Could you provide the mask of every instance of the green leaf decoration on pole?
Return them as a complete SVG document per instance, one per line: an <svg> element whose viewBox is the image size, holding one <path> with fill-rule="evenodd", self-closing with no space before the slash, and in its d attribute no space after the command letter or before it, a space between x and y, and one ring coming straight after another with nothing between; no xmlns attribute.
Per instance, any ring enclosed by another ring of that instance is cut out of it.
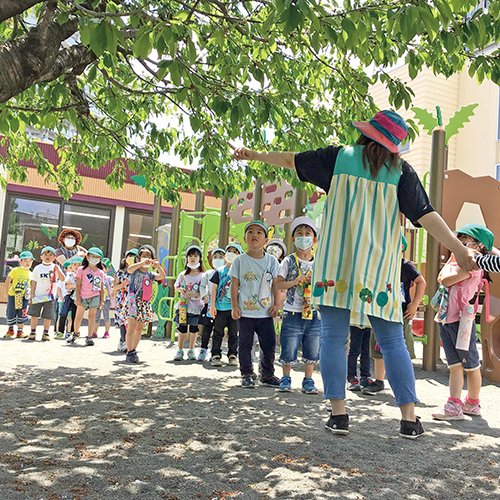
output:
<svg viewBox="0 0 500 500"><path fill-rule="evenodd" d="M445 128L446 132L446 144L452 136L456 135L463 126L470 121L470 118L474 115L474 111L478 104L479 103L473 103L463 107L458 111L454 115L447 124Z"/></svg>
<svg viewBox="0 0 500 500"><path fill-rule="evenodd" d="M453 116L445 127L446 135L446 144L448 144L449 140L460 131L473 115L479 103L474 103L461 107ZM423 108L413 107L412 110L417 120L423 128L430 136L436 126L442 126L442 120L440 120L440 107L437 105L437 117L427 110Z"/></svg>

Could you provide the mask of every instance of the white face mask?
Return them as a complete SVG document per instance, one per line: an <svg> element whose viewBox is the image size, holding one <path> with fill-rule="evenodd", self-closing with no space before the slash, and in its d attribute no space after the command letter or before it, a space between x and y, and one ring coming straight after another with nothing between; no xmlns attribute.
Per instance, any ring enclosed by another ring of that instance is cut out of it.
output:
<svg viewBox="0 0 500 500"><path fill-rule="evenodd" d="M266 252L271 255L277 257L275 258L280 258L283 252L281 248L279 246L275 245L271 245L267 247Z"/></svg>
<svg viewBox="0 0 500 500"><path fill-rule="evenodd" d="M187 267L190 269L194 270L200 267L200 263L198 262L196 263L187 263Z"/></svg>
<svg viewBox="0 0 500 500"><path fill-rule="evenodd" d="M296 248L300 250L305 251L312 247L313 243L313 237L309 236L297 236L295 239L295 244Z"/></svg>
<svg viewBox="0 0 500 500"><path fill-rule="evenodd" d="M218 268L223 266L225 261L223 260L225 259L218 258L217 259L213 259L212 262L214 268Z"/></svg>
<svg viewBox="0 0 500 500"><path fill-rule="evenodd" d="M65 238L64 241L65 246L69 248L75 246L76 242L77 241L73 238Z"/></svg>
<svg viewBox="0 0 500 500"><path fill-rule="evenodd" d="M95 266L99 264L101 261L101 259L99 258L89 258L88 260L90 264Z"/></svg>
<svg viewBox="0 0 500 500"><path fill-rule="evenodd" d="M225 261L230 264L232 264L237 257L237 254L236 254L232 252L227 252L225 256Z"/></svg>

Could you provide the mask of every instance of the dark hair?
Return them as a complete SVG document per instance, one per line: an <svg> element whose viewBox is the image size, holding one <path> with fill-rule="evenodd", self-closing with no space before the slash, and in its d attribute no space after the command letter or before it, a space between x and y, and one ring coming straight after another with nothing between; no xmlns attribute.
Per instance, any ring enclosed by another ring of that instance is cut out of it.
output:
<svg viewBox="0 0 500 500"><path fill-rule="evenodd" d="M126 258L124 258L120 261L119 270L124 270L128 268L128 265L126 261Z"/></svg>
<svg viewBox="0 0 500 500"><path fill-rule="evenodd" d="M83 259L82 264L82 268L85 269L89 266L89 262L86 256ZM101 270L103 270L102 263L102 261L101 261L95 266Z"/></svg>
<svg viewBox="0 0 500 500"><path fill-rule="evenodd" d="M365 169L369 170L372 177L376 178L381 169L386 165L389 170L397 167L399 158L399 153L392 153L387 149L385 147L363 135L361 135L356 142L357 145L365 146L363 150L363 165Z"/></svg>
<svg viewBox="0 0 500 500"><path fill-rule="evenodd" d="M187 260L188 256L195 254L198 254L200 258L200 267L197 269L201 272L204 272L203 267L202 256L201 252L197 249L196 248L192 248L186 255L186 259L185 272L184 270L185 275L189 275L192 270L187 266Z"/></svg>

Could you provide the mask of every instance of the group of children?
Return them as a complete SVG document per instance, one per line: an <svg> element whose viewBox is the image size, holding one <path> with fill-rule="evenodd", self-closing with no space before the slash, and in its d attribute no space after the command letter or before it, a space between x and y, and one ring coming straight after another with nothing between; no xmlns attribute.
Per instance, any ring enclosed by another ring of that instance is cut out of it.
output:
<svg viewBox="0 0 500 500"><path fill-rule="evenodd" d="M311 219L302 215L292 222L291 231L295 252L286 256L286 246L279 240L268 240L268 227L261 221L251 221L245 228L246 253L237 242L212 250L208 258L212 269L204 272L201 247L193 245L187 249L185 267L175 282L175 290L181 295L176 307L178 346L174 361L183 361L185 342L188 341L187 360L207 360L210 338L212 342L210 364L216 367L222 366L222 342L227 329L227 361L230 366L240 366L242 388L255 388L257 377L254 371L252 350L257 337L260 349L259 369L260 383L289 393L292 387L291 367L298 362L299 347L305 367L301 390L308 394L318 394L313 378L314 367L319 361L321 322L320 314L310 303L312 270L314 263L313 248L317 241L317 228ZM115 323L120 329L119 350L125 352L127 362L138 363L137 347L145 326L153 320L152 306L153 282L165 279L165 271L155 257L155 249L148 244L126 253L115 276L110 275L111 264L98 247L92 247L83 255L75 254L63 261L62 270L56 260L56 249L47 245L40 253L41 262L30 271L34 258L30 251L20 252L18 266L8 273L7 336L35 340L38 319L43 318L42 342L50 340L49 329L57 307L58 315L56 338L66 338L68 343L74 343L78 338L84 314L88 311L88 336L84 339L87 346L93 345L100 313L104 316L106 330L103 338L109 338L111 300L115 296ZM467 415L480 415L479 393L481 385L480 364L473 316L476 311L470 302L480 290L484 274L482 270L467 272L458 268L453 253L439 275L446 306L436 318L440 323L440 336L450 370L450 396L441 412L432 415L437 420L458 420ZM369 328L352 325L349 352L347 357L349 390L373 394L384 388L385 369L381 352ZM410 357L415 358L410 324L425 291L426 282L411 261L401 259L401 285L405 338ZM477 264L495 273L500 270L499 256L486 253L493 251L493 233L483 226L471 224L457 230L458 239L478 252ZM276 341L275 320L281 310L282 324L280 333L282 377L277 379L274 367ZM200 325L203 326L200 351L196 357L195 348ZM464 371L467 377L467 396L463 402L461 397L464 381ZM30 335L22 331L29 315L31 319ZM371 377L370 358L374 359L375 378ZM357 358L360 357L360 377L357 376ZM406 241L403 236L402 251L406 250Z"/></svg>
<svg viewBox="0 0 500 500"><path fill-rule="evenodd" d="M280 239L268 240L268 226L261 221L252 221L245 226L244 238L247 249L246 253L238 243L231 243L224 248L214 248L208 258L213 269L204 272L202 262L202 250L194 244L186 250L186 267L176 280L175 289L180 295L175 317L179 342L174 361L183 361L185 342L188 341L187 360L206 361L208 354L208 345L211 337L212 343L210 363L216 367L222 366L222 342L227 328L228 339L227 362L229 366L239 366L243 388L255 388L257 376L254 371L252 353L256 338L260 347L259 366L260 384L278 388L283 392L291 391L291 366L297 363L299 347L302 347L302 359L305 364L305 374L302 384L302 392L309 394L318 394L312 376L314 368L319 359L320 320L318 311L314 310L309 303L312 268L314 259L312 253L317 237L317 227L309 217L299 217L292 223L291 232L296 252L286 256L286 247ZM280 335L281 349L280 362L284 371L281 379L275 376L274 366L276 343L275 319L283 308L283 321ZM197 357L194 350L200 324L203 326L201 348Z"/></svg>

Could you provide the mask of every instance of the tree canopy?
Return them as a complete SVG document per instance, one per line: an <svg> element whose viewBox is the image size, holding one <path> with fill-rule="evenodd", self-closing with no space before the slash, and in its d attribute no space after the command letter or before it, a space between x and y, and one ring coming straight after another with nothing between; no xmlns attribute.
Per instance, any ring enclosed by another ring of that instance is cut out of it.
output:
<svg viewBox="0 0 500 500"><path fill-rule="evenodd" d="M163 198L174 201L180 189L209 189L216 195L232 195L250 187L253 177L268 179L290 175L262 165L239 166L231 163L226 141L240 137L249 147L294 150L318 147L328 142L346 143L356 136L350 121L369 117L376 109L367 89L378 80L387 86L390 104L396 109L411 106L412 89L389 74L387 69L401 61L407 62L411 79L425 66L446 77L468 65L470 74L500 82L499 41L500 0L491 0L488 9L475 9L478 0L341 0L266 0L244 1L222 0L88 0L3 0L0 4L0 130L9 152L4 162L11 178L21 182L27 174L18 161L33 158L41 175L58 184L61 195L68 197L82 186L75 167L79 162L97 168L109 160L117 160L107 182L115 188L123 185L127 167L145 176L148 188L154 186ZM51 130L62 161L55 170L43 156L26 129ZM170 150L189 163L198 159L199 168L189 173L167 166L161 157ZM267 142L265 130L272 130L275 136Z"/></svg>

